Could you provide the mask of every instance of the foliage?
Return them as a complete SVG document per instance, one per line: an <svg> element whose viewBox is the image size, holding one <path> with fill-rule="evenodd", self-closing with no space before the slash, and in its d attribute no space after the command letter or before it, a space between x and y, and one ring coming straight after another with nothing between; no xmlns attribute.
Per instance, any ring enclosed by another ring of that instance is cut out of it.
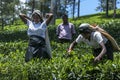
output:
<svg viewBox="0 0 120 80"><path fill-rule="evenodd" d="M106 0L98 0L99 4L100 5L96 8L97 12L98 10L101 11L106 11ZM114 0L110 0L108 1L109 7L108 5L109 10L113 10L114 9L113 4Z"/></svg>
<svg viewBox="0 0 120 80"><path fill-rule="evenodd" d="M27 64L24 60L26 50L28 43L28 38L26 34L27 27L25 25L21 25L21 22L20 25L18 25L6 26L4 31L0 31L0 80L119 80L120 78L120 52L114 52L114 61L108 61L104 60L99 63L95 64L94 65L93 60L92 51L90 47L85 45L86 44L78 45L77 45L69 56L67 54L67 50L70 44L71 43L63 43L65 44L59 43L57 42L57 38L55 34L56 27L57 25L52 26L51 24L48 29L52 48L52 56L53 56L51 60L41 59L34 59L30 61ZM119 38L120 32L119 33L120 27L120 22L118 19L114 20L102 19L98 19L103 15L98 16L98 14L96 17L92 15L92 17L89 16L85 17L85 15L82 19L74 21L71 20L72 23L73 21L76 26L76 30L78 29L78 25L83 22L93 23L92 21L99 24L99 25L110 33L117 41L120 46L120 36ZM58 25L60 23L59 21Z"/></svg>

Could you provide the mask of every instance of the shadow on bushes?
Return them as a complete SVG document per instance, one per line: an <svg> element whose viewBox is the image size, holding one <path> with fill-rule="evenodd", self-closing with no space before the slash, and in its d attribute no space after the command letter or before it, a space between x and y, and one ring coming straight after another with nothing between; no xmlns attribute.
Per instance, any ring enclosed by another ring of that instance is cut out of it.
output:
<svg viewBox="0 0 120 80"><path fill-rule="evenodd" d="M8 31L10 32L2 32L0 35L0 42L11 42L23 40L21 41L27 41L28 39L26 31L18 31L12 32Z"/></svg>

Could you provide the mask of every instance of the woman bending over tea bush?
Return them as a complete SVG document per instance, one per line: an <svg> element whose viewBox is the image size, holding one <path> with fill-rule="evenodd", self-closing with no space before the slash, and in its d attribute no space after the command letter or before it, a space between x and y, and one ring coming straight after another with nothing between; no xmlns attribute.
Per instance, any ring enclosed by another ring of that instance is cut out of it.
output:
<svg viewBox="0 0 120 80"><path fill-rule="evenodd" d="M109 35L106 31L101 28L97 26L95 27L87 23L84 23L80 25L79 28L79 33L80 33L78 37L77 36L76 40L71 43L69 47L68 53L70 54L70 53L75 45L78 43L83 42L91 46L92 46L93 50L93 55L95 58L94 57L94 62L97 62L104 58L108 58L106 59L114 61L113 60L113 52L116 51L120 51L120 49L118 45L112 36Z"/></svg>

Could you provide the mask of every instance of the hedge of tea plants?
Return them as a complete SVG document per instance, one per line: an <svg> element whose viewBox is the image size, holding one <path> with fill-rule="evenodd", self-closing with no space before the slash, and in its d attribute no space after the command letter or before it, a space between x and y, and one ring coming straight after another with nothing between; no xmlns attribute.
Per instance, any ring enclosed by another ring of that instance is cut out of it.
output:
<svg viewBox="0 0 120 80"><path fill-rule="evenodd" d="M78 45L75 47L71 54L72 55L67 55L67 50L70 44L71 43L63 43L65 44L59 43L57 42L57 38L55 34L55 32L56 26L49 26L49 35L51 43L52 51L52 58L51 60L41 59L33 59L27 63L24 61L26 49L28 44L28 38L26 34L27 27L24 25L14 25L10 27L8 27L6 26L4 31L0 31L0 80L120 80L120 52L114 52L114 61L108 61L104 60L99 63L95 64L93 63L93 59L94 57L92 55L91 47L88 46L84 44ZM99 24L99 25L110 33L117 41L120 46L120 21L116 20L112 20L112 21L104 23L105 24ZM78 27L76 25L76 31Z"/></svg>

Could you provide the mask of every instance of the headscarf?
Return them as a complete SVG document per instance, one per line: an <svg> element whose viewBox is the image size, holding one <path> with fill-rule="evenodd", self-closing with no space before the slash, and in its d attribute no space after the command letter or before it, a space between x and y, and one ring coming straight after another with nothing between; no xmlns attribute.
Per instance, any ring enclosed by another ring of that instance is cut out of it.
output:
<svg viewBox="0 0 120 80"><path fill-rule="evenodd" d="M35 13L36 14L40 17L40 21L43 22L42 15L41 11L39 10L34 10L31 16L31 19Z"/></svg>
<svg viewBox="0 0 120 80"><path fill-rule="evenodd" d="M79 33L89 33L93 31L89 26L91 26L87 23L84 23L80 25L79 28Z"/></svg>

